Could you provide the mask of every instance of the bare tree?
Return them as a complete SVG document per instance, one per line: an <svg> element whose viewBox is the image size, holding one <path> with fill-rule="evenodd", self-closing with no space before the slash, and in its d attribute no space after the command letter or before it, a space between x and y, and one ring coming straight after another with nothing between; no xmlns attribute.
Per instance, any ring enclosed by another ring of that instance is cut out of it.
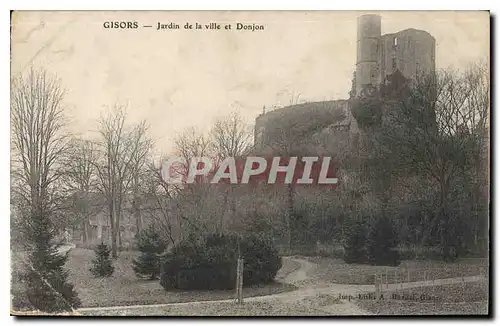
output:
<svg viewBox="0 0 500 326"><path fill-rule="evenodd" d="M253 146L251 142L252 136L251 127L246 123L238 112L234 111L228 115L217 119L214 124L210 134L212 151L216 156L219 163L226 158L231 157L235 159L241 158L248 154ZM236 223L236 195L235 191L238 186L229 184L223 188L224 206L228 210L232 220ZM219 227L221 230L223 223L223 216L222 214Z"/></svg>
<svg viewBox="0 0 500 326"><path fill-rule="evenodd" d="M63 106L64 91L60 87L59 80L49 75L46 71L31 69L26 76L19 76L12 81L11 95L12 155L12 173L14 198L20 201L17 212L22 214L23 228L26 232L25 240L28 251L25 274L26 297L35 309L52 312L77 308L81 303L73 286L67 280L68 273L63 269L68 256L61 255L58 251L59 244L55 242L57 227L53 219L59 207L63 194L58 186L64 173L60 160L68 150L68 136L64 131L65 122Z"/></svg>
<svg viewBox="0 0 500 326"><path fill-rule="evenodd" d="M149 155L153 147L153 142L150 138L146 136L147 128L148 128L144 122L134 128L131 136L135 141L136 144L135 149L131 154L131 166L130 177L132 178L131 182L132 202L132 213L136 222L136 231L139 232L143 226L143 220L141 214L141 205L145 197L145 192L146 188L143 183L147 177L148 170L147 161ZM121 243L121 236L120 238L120 245Z"/></svg>
<svg viewBox="0 0 500 326"><path fill-rule="evenodd" d="M120 235L120 223L123 206L126 201L134 180L134 176L141 166L140 160L144 160L151 147L151 142L146 136L147 128L145 121L131 127L125 126L126 118L126 110L117 104L112 111L105 115L98 121L100 138L97 144L101 154L99 161L95 164L99 179L99 188L106 199L109 213L111 232L111 245L113 257L117 257L118 244Z"/></svg>
<svg viewBox="0 0 500 326"><path fill-rule="evenodd" d="M210 184L200 179L195 179L195 183L185 184L178 188L175 194L176 208L184 217L188 217L192 223L185 224L186 227L196 226L198 233L217 231L219 224L213 221L219 221L222 214L218 201L220 198L217 185ZM215 157L210 137L193 127L187 129L183 132L175 137L174 142L175 154L182 157L185 163L178 172L182 175L187 175L190 162L192 158L201 157ZM187 234L192 234L191 230L185 230Z"/></svg>
<svg viewBox="0 0 500 326"><path fill-rule="evenodd" d="M19 76L12 81L11 99L12 151L12 168L13 190L29 212L30 216L42 216L47 219L55 211L62 195L55 185L65 173L59 161L68 150L68 135L64 132L65 122L63 107L64 92L60 86L59 80L49 75L46 71L31 69L27 76Z"/></svg>
<svg viewBox="0 0 500 326"><path fill-rule="evenodd" d="M235 111L224 117L218 118L215 122L211 130L211 143L212 151L216 154L219 159L223 159L227 157L240 157L248 153L251 147L251 141L252 133L251 128L243 119L239 113Z"/></svg>
<svg viewBox="0 0 500 326"><path fill-rule="evenodd" d="M471 108L469 116L465 121L469 121L467 130L479 146L478 150L472 153L474 162L470 182L472 191L469 201L472 205L473 216L474 220L473 226L474 240L474 245L478 246L478 240L481 234L487 237L487 228L481 225L482 216L487 216L489 203L487 198L490 197L489 190L490 168L489 164L490 142L489 136L490 132L489 127L490 123L489 119L490 111L490 69L487 61L482 61L469 67L465 73L465 81L470 92L468 99L468 107Z"/></svg>
<svg viewBox="0 0 500 326"><path fill-rule="evenodd" d="M147 195L148 201L143 210L152 218L153 223L159 227L166 236L166 240L173 244L195 233L199 235L206 232L211 232L215 229L221 230L222 226L219 222L217 226L212 223L217 216L221 215L217 201L220 196L217 186L201 182L197 178L193 184L168 184L163 178L160 166L151 161L148 165L148 177L144 180L147 187ZM175 155L181 157L184 163L174 167L180 175L187 176L190 162L192 158L205 156L222 157L222 155L215 154L223 151L218 149L222 148L228 152L237 149L238 153L247 147L243 145L243 137L235 144L226 143L226 129L223 121L216 125L225 133L217 133L219 143L219 147L214 144L215 133L207 136L195 127L188 128L174 138Z"/></svg>
<svg viewBox="0 0 500 326"><path fill-rule="evenodd" d="M145 195L147 199L142 210L149 216L154 226L162 231L161 234L163 238L173 246L179 241L183 240L183 228L186 223L194 229L198 227L195 225L191 225L191 220L184 215L184 211L181 206L176 194L180 193L180 189L179 185L172 185L167 183L162 177L161 167L151 161L147 166L147 177L143 179L146 189Z"/></svg>
<svg viewBox="0 0 500 326"><path fill-rule="evenodd" d="M90 140L80 139L73 139L70 150L67 157L67 161L65 165L65 177L67 190L71 193L72 202L71 213L76 215L76 222L79 226L83 236L83 240L86 244L89 238L90 224L90 218L103 209L103 202L97 201L95 195L98 179L96 165L99 153L96 144Z"/></svg>
<svg viewBox="0 0 500 326"><path fill-rule="evenodd" d="M210 139L199 130L194 127L190 127L180 134L176 135L173 141L176 154L183 158L185 163L184 167L185 171L178 171L186 176L188 172L189 162L192 158L197 157L202 157L211 154Z"/></svg>
<svg viewBox="0 0 500 326"><path fill-rule="evenodd" d="M404 167L420 174L435 182L439 191L438 205L435 216L430 222L431 228L440 230L442 244L449 245L445 234L450 234L453 224L449 215L451 187L462 173L476 164L479 157L479 150L485 142L489 105L489 82L486 68L475 66L463 73L448 70L424 77L412 84L405 96L395 101L396 107L387 114L391 125L382 135L393 153Z"/></svg>

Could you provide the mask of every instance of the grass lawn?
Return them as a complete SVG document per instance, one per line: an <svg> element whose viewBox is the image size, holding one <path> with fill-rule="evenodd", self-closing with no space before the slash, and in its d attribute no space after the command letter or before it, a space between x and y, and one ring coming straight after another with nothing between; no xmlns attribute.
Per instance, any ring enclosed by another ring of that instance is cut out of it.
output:
<svg viewBox="0 0 500 326"><path fill-rule="evenodd" d="M431 287L422 287L409 290L400 290L384 294L384 299L379 301L373 300L358 300L357 303L360 307L372 313L384 315L425 315L429 314L433 315L446 314L488 314L488 284L485 282L469 282L471 283L446 285Z"/></svg>
<svg viewBox="0 0 500 326"><path fill-rule="evenodd" d="M446 263L441 261L419 260L408 260L402 261L400 265L396 267L375 266L364 264L347 264L341 259L318 257L307 257L305 258L318 265L310 276L315 281L320 281L343 284L374 284L374 275L377 274L387 273L387 283L394 283L403 281L408 283L408 271L410 271L410 281L416 281L445 278L464 276L482 275L488 279L488 259L476 258L472 258L462 259L453 263Z"/></svg>
<svg viewBox="0 0 500 326"><path fill-rule="evenodd" d="M271 299L259 302L245 302L241 305L234 303L221 303L217 302L211 303L196 303L191 304L162 307L145 307L129 309L111 310L89 311L82 312L83 315L100 316L199 316L320 316L332 314L327 310L321 308L326 306L337 305L343 305L338 299L333 297L322 295L312 299L290 302L284 302L278 299Z"/></svg>
<svg viewBox="0 0 500 326"><path fill-rule="evenodd" d="M132 259L138 256L138 252L121 252L118 259L114 261L115 272L111 278L95 278L89 270L94 254L92 250L76 248L71 250L66 267L70 274L69 279L74 284L82 303L82 307L104 307L124 305L157 304L195 301L218 300L234 298L235 291L166 291L160 285L158 280L151 281L138 279L132 270ZM248 297L266 295L294 290L296 286L276 282L269 285L244 288L244 296ZM285 263L277 276L277 279L297 269L296 263ZM12 282L12 293L22 297L22 285ZM20 307L16 303L15 308Z"/></svg>
<svg viewBox="0 0 500 326"><path fill-rule="evenodd" d="M134 309L130 309L91 311L84 312L83 315L88 316L181 316L185 317L192 316L313 316L318 315L318 311L306 308L302 305L297 303L284 304L279 301L269 301L262 302L249 302L239 305L232 303L214 303L192 304L184 306L159 307Z"/></svg>

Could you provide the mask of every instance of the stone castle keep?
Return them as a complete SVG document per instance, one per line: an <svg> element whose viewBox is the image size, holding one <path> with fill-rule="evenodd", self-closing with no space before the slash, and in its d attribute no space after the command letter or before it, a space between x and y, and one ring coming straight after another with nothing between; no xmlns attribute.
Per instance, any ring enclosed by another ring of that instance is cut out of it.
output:
<svg viewBox="0 0 500 326"><path fill-rule="evenodd" d="M431 73L435 70L435 38L427 32L411 28L389 34L381 35L382 18L378 15L371 14L358 17L357 26L357 49L356 68L351 92L351 96L359 97L385 83L388 76L398 71L406 78L412 80L419 76ZM256 119L254 139L257 150L270 146L281 138L284 133L291 134L286 129L299 127L301 135L308 132L308 125L319 122L327 127L322 131L341 132L350 134L358 132L357 124L351 113L348 100L335 100L331 101L312 102L293 105L281 108L259 115Z"/></svg>
<svg viewBox="0 0 500 326"><path fill-rule="evenodd" d="M381 35L381 17L378 15L365 15L358 18L357 44L356 77L355 93L358 97L362 90L368 86L377 86L384 82L387 76L398 70L408 79L413 79L418 75L429 74L435 70L435 39L428 32L414 29L406 29L397 33Z"/></svg>

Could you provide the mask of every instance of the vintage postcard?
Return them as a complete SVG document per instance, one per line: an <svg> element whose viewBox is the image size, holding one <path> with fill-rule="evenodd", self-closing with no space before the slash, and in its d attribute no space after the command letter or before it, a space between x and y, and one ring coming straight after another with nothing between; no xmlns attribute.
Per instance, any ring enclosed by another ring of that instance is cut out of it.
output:
<svg viewBox="0 0 500 326"><path fill-rule="evenodd" d="M11 255L11 315L132 316L342 316L490 315L490 12L481 11L13 11L11 17L11 190L10 199Z"/></svg>

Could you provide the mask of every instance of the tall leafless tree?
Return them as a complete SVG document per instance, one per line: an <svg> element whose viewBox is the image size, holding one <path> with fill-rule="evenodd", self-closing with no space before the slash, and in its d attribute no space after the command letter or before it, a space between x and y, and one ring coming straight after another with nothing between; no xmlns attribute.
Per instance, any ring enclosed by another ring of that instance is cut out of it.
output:
<svg viewBox="0 0 500 326"><path fill-rule="evenodd" d="M175 193L176 202L175 206L179 214L188 218L193 223L184 223L185 227L195 227L198 232L211 232L213 228L212 220L221 214L216 203L217 198L215 186L195 178L195 182L190 184L184 184L176 189L179 191ZM191 159L201 157L214 157L213 149L210 142L211 140L207 135L200 130L194 127L190 127L185 130L174 138L174 148L176 155L181 157L185 163L179 169L178 173L185 176L187 175ZM185 230L187 234L192 234L191 230Z"/></svg>
<svg viewBox="0 0 500 326"><path fill-rule="evenodd" d="M185 162L184 171L178 171L186 175L189 164L190 160L195 157L201 157L206 156L211 154L210 141L209 137L208 137L195 127L189 127L181 133L175 136L174 141L174 149L177 155L179 155Z"/></svg>
<svg viewBox="0 0 500 326"><path fill-rule="evenodd" d="M141 206L143 202L149 200L146 196L146 189L143 183L147 177L148 169L147 161L153 147L153 140L146 135L148 127L144 122L136 126L131 135L132 139L135 139L136 146L134 146L135 150L130 153L131 157L131 168L130 172L131 182L132 210L132 214L136 222L136 231L139 232L143 226L143 219L141 213Z"/></svg>
<svg viewBox="0 0 500 326"><path fill-rule="evenodd" d="M12 162L11 166L12 178L12 190L18 199L22 201L23 210L30 216L51 217L57 209L62 195L55 186L64 174L64 170L59 160L65 155L68 149L68 134L64 131L66 122L63 105L64 91L61 87L59 80L42 70L31 69L25 76L18 76L12 80L11 99L11 120Z"/></svg>
<svg viewBox="0 0 500 326"><path fill-rule="evenodd" d="M184 215L184 211L181 206L179 201L175 194L180 192L180 186L169 184L164 180L160 165L152 161L147 166L147 175L143 181L146 188L145 197L147 198L143 208L144 213L148 214L154 226L161 230L161 235L165 241L173 246L178 242L182 240L184 236L183 229L186 223L196 230L196 225L191 225L191 220Z"/></svg>
<svg viewBox="0 0 500 326"><path fill-rule="evenodd" d="M407 94L396 101L394 109L389 111L388 118L392 127L386 129L383 135L392 152L405 167L426 177L434 182L439 192L438 205L435 216L429 223L432 229L440 230L442 244L449 243L443 238L453 225L449 212L450 196L453 185L464 171L478 165L479 161L487 161L481 148L488 145L487 136L489 105L489 82L488 69L482 65L474 65L464 72L447 70L423 77L412 84Z"/></svg>
<svg viewBox="0 0 500 326"><path fill-rule="evenodd" d="M59 186L64 170L60 161L68 149L68 134L64 132L65 122L63 102L64 93L58 80L43 70L32 69L25 75L20 75L12 80L11 96L12 156L11 169L13 182L12 187L14 199L20 201L16 205L16 212L22 214L22 227L24 231L25 248L28 252L27 258L24 262L26 268L24 276L25 293L30 303L35 309L52 312L77 308L81 303L73 286L67 280L67 272L63 269L68 256L60 255L58 248L60 243L55 243L58 226L53 219L58 213L63 195Z"/></svg>
<svg viewBox="0 0 500 326"><path fill-rule="evenodd" d="M240 159L249 154L252 147L251 139L252 139L251 125L250 127L236 110L227 115L219 118L215 121L210 133L212 151L216 157L218 163L225 159L230 157L236 160ZM236 223L236 191L237 186L229 184L224 190L224 207L229 207L229 211L232 221ZM221 215L220 228L222 228L223 220L223 215Z"/></svg>
<svg viewBox="0 0 500 326"><path fill-rule="evenodd" d="M101 201L97 201L95 195L98 178L95 162L97 161L99 153L96 144L89 140L76 138L72 140L71 147L67 157L65 176L66 186L72 200L72 206L69 211L77 216L74 222L80 227L85 244L90 236L90 218L102 210L103 206Z"/></svg>
<svg viewBox="0 0 500 326"><path fill-rule="evenodd" d="M240 157L247 154L251 148L252 143L251 142L252 132L251 128L244 120L239 113L235 111L226 116L218 118L215 122L210 132L212 152L216 154L218 159L223 159L227 157Z"/></svg>
<svg viewBox="0 0 500 326"><path fill-rule="evenodd" d="M100 151L100 158L95 165L99 179L99 188L106 199L109 212L111 235L111 247L113 256L117 258L118 245L120 238L120 225L121 217L124 205L128 199L132 185L134 181L134 174L138 173L140 167L151 147L151 142L147 135L147 126L145 121L130 127L126 125L126 111L124 107L116 105L112 111L102 116L98 122L100 139L97 143Z"/></svg>

